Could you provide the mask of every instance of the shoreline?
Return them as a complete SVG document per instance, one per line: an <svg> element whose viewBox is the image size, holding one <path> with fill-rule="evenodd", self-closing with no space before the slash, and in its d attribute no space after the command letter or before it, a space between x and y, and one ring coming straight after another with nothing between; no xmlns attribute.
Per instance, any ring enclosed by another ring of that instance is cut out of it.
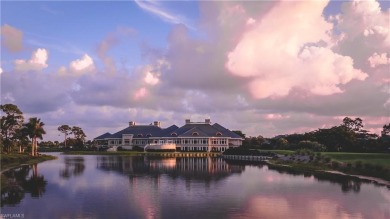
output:
<svg viewBox="0 0 390 219"><path fill-rule="evenodd" d="M320 172L335 175L341 175L341 176L357 178L360 180L366 181L374 183L385 186L390 187L390 181L380 178L376 177L361 175L350 174L335 170L311 169L303 169L290 165L273 163L269 161L264 162L269 165L278 167L287 168L303 172Z"/></svg>
<svg viewBox="0 0 390 219"><path fill-rule="evenodd" d="M367 180L373 182L383 185L390 186L390 181L387 181L387 180L375 177L360 175L349 174L338 171L333 170L327 171L328 170L323 170L323 172L327 172L328 173L341 175L346 176L356 177L363 180Z"/></svg>
<svg viewBox="0 0 390 219"><path fill-rule="evenodd" d="M30 165L39 163L44 162L49 160L53 160L57 159L57 157L52 155L44 155L46 154L35 157L24 156L28 158L28 159L21 162L17 161L18 162L12 162L9 164L3 164L2 162L0 169L0 174L1 174L9 170L19 167L27 165ZM2 161L4 155L2 153L1 158ZM17 155L23 156L23 154L19 154Z"/></svg>

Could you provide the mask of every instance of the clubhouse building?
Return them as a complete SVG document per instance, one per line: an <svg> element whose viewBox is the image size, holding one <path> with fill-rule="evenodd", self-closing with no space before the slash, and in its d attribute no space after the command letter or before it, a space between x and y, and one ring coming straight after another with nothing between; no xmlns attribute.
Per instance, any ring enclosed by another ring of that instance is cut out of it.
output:
<svg viewBox="0 0 390 219"><path fill-rule="evenodd" d="M156 121L149 125L138 125L134 122L130 122L128 127L114 134L106 133L95 138L94 140L98 147L105 146L112 148L122 147L123 149L132 150L135 146L143 148L164 149L174 149L178 151L195 151L222 152L231 147L238 147L242 145L243 138L235 133L216 123L212 125L210 119L207 119L203 122L191 122L188 118L182 128L175 125L164 128L160 127L161 123Z"/></svg>

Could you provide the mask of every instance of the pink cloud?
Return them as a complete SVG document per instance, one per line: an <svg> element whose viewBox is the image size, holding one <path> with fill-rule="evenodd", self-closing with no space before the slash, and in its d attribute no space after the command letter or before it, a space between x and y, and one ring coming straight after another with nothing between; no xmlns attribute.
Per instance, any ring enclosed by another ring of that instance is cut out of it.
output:
<svg viewBox="0 0 390 219"><path fill-rule="evenodd" d="M6 24L2 26L1 27L1 43L4 48L11 52L17 52L21 50L22 50L23 44L23 32L7 24Z"/></svg>
<svg viewBox="0 0 390 219"><path fill-rule="evenodd" d="M339 85L345 84L354 79L364 80L368 75L353 67L353 61L350 57L339 55L325 45L331 40L328 34L334 26L323 18L322 12L326 5L327 1L316 1L314 2L281 2L257 22L252 24L243 34L241 39L233 50L229 52L226 67L231 73L237 76L252 79L248 86L250 92L254 98L262 98L284 96L288 95L292 89L296 88L308 91L316 95L328 95L343 92Z"/></svg>
<svg viewBox="0 0 390 219"><path fill-rule="evenodd" d="M390 64L390 58L387 57L387 53L377 54L379 53L374 53L373 55L368 58L368 62L369 61L371 67L374 68L379 65L386 65Z"/></svg>
<svg viewBox="0 0 390 219"><path fill-rule="evenodd" d="M147 91L145 87L141 87L143 88L140 88L137 90L136 91L134 94L134 100L139 100L145 97L146 97L147 93Z"/></svg>

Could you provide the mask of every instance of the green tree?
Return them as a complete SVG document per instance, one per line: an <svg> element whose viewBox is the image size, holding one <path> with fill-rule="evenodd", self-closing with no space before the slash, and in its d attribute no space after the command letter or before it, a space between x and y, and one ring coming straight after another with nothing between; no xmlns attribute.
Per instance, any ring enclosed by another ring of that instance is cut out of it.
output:
<svg viewBox="0 0 390 219"><path fill-rule="evenodd" d="M355 120L350 119L352 118L346 117L343 119L343 123L342 125L348 129L352 131L357 132L363 128L363 123L362 119L358 118L353 119Z"/></svg>
<svg viewBox="0 0 390 219"><path fill-rule="evenodd" d="M86 136L83 130L82 129L82 128L75 126L73 126L71 130L76 140L76 145L77 147L81 147L85 144L84 143Z"/></svg>
<svg viewBox="0 0 390 219"><path fill-rule="evenodd" d="M23 114L17 106L12 104L5 104L0 106L1 111L6 115L2 115L0 120L1 134L1 140L4 146L3 145L3 150L6 152L10 152L12 147L13 144L14 146L14 140L16 140L18 130L22 127L24 118L23 119Z"/></svg>
<svg viewBox="0 0 390 219"><path fill-rule="evenodd" d="M58 131L59 131L65 135L64 144L66 149L67 145L67 135L71 134L72 132L72 128L68 125L62 125L58 127Z"/></svg>
<svg viewBox="0 0 390 219"><path fill-rule="evenodd" d="M390 122L389 124L385 124L383 127L383 131L382 129L381 134L383 136L388 136L390 133Z"/></svg>
<svg viewBox="0 0 390 219"><path fill-rule="evenodd" d="M231 131L233 132L245 139L246 137L246 135L240 130L235 130Z"/></svg>
<svg viewBox="0 0 390 219"><path fill-rule="evenodd" d="M34 117L32 118L30 118L28 123L24 124L24 129L30 138L32 142L32 156L37 156L37 139L43 139L43 135L46 134L45 130L43 129L44 123L39 120L41 119Z"/></svg>

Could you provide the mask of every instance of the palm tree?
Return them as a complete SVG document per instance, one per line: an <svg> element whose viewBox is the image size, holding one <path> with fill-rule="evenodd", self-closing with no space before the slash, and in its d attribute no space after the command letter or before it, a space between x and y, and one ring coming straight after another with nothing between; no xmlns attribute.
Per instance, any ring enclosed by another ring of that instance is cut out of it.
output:
<svg viewBox="0 0 390 219"><path fill-rule="evenodd" d="M37 154L37 138L42 139L42 135L47 133L45 131L43 128L44 124L44 123L39 120L41 119L34 117L32 118L30 118L28 123L24 124L24 127L28 135L32 141L32 156L36 156Z"/></svg>

